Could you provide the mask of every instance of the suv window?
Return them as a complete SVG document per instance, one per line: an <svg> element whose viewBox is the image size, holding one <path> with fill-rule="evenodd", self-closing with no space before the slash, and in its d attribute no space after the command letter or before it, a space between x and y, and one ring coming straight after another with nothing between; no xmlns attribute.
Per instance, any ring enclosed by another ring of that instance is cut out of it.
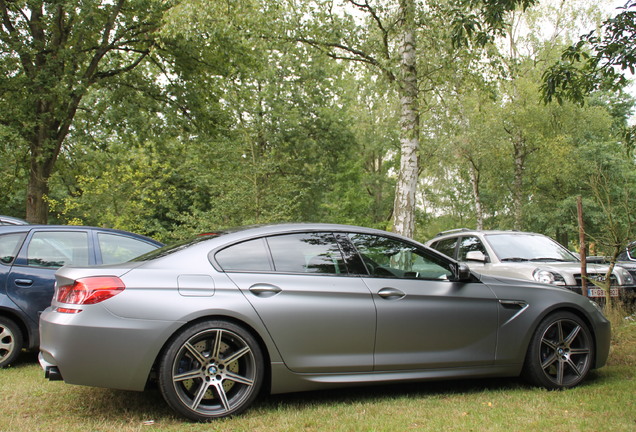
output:
<svg viewBox="0 0 636 432"><path fill-rule="evenodd" d="M308 273L337 274L347 274L347 269L339 246L333 234L329 233L304 233L287 235L273 236L266 239L271 251L274 267L277 272Z"/></svg>
<svg viewBox="0 0 636 432"><path fill-rule="evenodd" d="M487 255L486 249L483 244L477 237L473 236L470 236L462 238L459 244L457 261L466 261L466 257L467 253L473 251L477 251L482 252L486 257Z"/></svg>
<svg viewBox="0 0 636 432"><path fill-rule="evenodd" d="M351 234L350 238L358 250L369 273L373 276L424 279L447 279L452 273L445 262L433 255L428 255L425 250L420 249L413 245L401 241L380 236L361 234Z"/></svg>
<svg viewBox="0 0 636 432"><path fill-rule="evenodd" d="M89 264L88 255L88 236L87 232L75 231L54 231L49 232L35 232L29 244L27 252L27 263L29 266L58 268L68 264L81 266Z"/></svg>
<svg viewBox="0 0 636 432"><path fill-rule="evenodd" d="M0 262L6 264L12 263L15 258L26 235L26 233L13 233L0 236Z"/></svg>
<svg viewBox="0 0 636 432"><path fill-rule="evenodd" d="M269 255L264 239L256 239L236 244L231 246L216 253L215 258L217 262L224 271L271 271L272 269L270 262Z"/></svg>
<svg viewBox="0 0 636 432"><path fill-rule="evenodd" d="M156 246L141 240L120 235L100 232L97 236L103 264L116 264L128 261L136 257L156 249Z"/></svg>
<svg viewBox="0 0 636 432"><path fill-rule="evenodd" d="M455 250L457 243L458 238L454 237L455 238L451 238L440 240L431 244L431 247L448 256L454 258L455 256Z"/></svg>

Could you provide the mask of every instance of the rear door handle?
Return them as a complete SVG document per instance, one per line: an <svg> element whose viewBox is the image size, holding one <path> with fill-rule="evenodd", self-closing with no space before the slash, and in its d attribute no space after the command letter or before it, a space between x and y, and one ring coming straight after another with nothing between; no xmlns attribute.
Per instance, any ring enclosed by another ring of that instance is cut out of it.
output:
<svg viewBox="0 0 636 432"><path fill-rule="evenodd" d="M33 280L29 279L15 279L14 283L19 286L30 286L33 284Z"/></svg>
<svg viewBox="0 0 636 432"><path fill-rule="evenodd" d="M262 283L264 284L257 284L253 285L249 288L250 292L256 296L264 298L270 297L274 296L282 291L282 289L275 285L268 284Z"/></svg>
<svg viewBox="0 0 636 432"><path fill-rule="evenodd" d="M390 300L397 300L403 298L406 294L400 290L393 288L386 287L381 289L378 293L379 296L385 299Z"/></svg>

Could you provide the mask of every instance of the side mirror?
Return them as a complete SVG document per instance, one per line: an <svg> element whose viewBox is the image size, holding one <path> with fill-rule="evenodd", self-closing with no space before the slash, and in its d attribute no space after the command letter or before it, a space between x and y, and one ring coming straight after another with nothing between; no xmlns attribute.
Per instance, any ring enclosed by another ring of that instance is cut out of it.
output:
<svg viewBox="0 0 636 432"><path fill-rule="evenodd" d="M468 266L462 263L458 263L452 267L454 273L452 281L457 282L467 282L472 280L472 275Z"/></svg>
<svg viewBox="0 0 636 432"><path fill-rule="evenodd" d="M475 261L485 263L487 262L487 259L484 253L480 251L470 251L466 253L465 261Z"/></svg>

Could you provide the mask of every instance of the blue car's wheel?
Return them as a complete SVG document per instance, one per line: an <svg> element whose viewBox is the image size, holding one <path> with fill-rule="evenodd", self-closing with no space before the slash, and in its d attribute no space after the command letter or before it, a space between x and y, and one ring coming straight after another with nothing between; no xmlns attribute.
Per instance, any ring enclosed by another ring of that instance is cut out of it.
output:
<svg viewBox="0 0 636 432"><path fill-rule="evenodd" d="M4 317L0 317L0 368L5 367L15 360L22 350L23 344L23 336L18 326L11 320Z"/></svg>
<svg viewBox="0 0 636 432"><path fill-rule="evenodd" d="M250 405L258 394L262 383L264 366L262 353L258 344L251 334L235 324L223 321L205 321L186 328L175 336L162 356L159 369L159 386L165 400L174 410L193 420L204 421L240 413Z"/></svg>

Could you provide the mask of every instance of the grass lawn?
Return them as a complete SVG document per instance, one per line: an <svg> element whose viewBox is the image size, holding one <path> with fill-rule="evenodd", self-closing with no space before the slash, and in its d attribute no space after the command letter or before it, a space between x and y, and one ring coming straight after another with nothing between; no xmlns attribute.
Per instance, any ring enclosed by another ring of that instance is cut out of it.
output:
<svg viewBox="0 0 636 432"><path fill-rule="evenodd" d="M45 380L34 354L23 355L21 361L8 369L0 370L0 431L256 431L529 431L636 431L636 318L633 314L629 319L618 317L613 319L613 342L609 365L592 373L584 385L570 390L552 392L534 388L514 379L469 380L384 386L269 396L259 399L253 407L241 416L205 424L190 423L176 416L166 405L157 389L140 393L76 386Z"/></svg>

